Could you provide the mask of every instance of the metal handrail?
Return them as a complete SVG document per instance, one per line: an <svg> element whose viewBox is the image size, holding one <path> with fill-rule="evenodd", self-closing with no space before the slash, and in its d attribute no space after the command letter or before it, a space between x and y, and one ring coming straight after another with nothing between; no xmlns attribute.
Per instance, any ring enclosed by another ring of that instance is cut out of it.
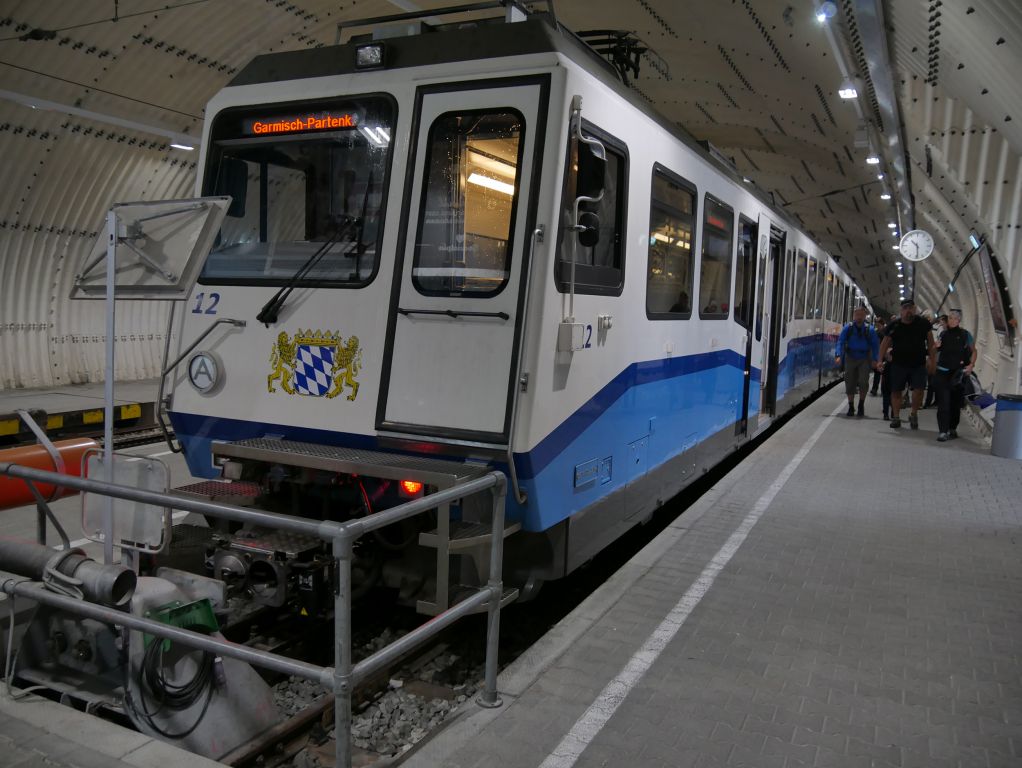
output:
<svg viewBox="0 0 1022 768"><path fill-rule="evenodd" d="M351 768L352 752L351 727L351 696L354 685L473 611L486 605L488 613L484 689L476 703L485 707L498 707L502 703L496 689L500 607L503 596L502 575L506 476L495 471L456 486L371 515L341 523L290 516L154 492L108 482L71 476L0 462L0 474L20 478L30 483L43 482L88 492L311 535L331 543L337 574L334 613L335 666L322 667L257 649L242 646L95 604L54 594L39 583L12 576L0 578L0 590L104 622L141 631L320 683L335 695L336 766ZM489 581L487 585L424 624L356 664L351 661L351 568L354 542L364 534L485 490L490 490L493 500Z"/></svg>

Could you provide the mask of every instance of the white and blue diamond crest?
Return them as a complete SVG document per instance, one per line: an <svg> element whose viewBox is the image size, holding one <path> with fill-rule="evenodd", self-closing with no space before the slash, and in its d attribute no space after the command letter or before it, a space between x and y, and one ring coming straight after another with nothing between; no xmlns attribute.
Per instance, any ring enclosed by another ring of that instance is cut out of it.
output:
<svg viewBox="0 0 1022 768"><path fill-rule="evenodd" d="M336 345L312 344L299 344L296 351L293 384L296 393L305 395L318 396L324 396L329 392L333 382L333 371L336 349Z"/></svg>
<svg viewBox="0 0 1022 768"><path fill-rule="evenodd" d="M358 337L354 335L344 338L340 333L299 329L293 338L284 330L279 333L270 354L271 370L267 378L267 389L270 394L277 391L277 385L288 395L304 395L331 400L347 392L347 400L355 401L359 388L358 375L362 367L362 351Z"/></svg>

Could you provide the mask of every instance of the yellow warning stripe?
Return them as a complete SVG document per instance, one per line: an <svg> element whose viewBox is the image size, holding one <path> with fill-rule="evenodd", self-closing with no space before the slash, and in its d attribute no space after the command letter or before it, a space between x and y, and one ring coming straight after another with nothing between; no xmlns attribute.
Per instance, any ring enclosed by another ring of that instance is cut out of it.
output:
<svg viewBox="0 0 1022 768"><path fill-rule="evenodd" d="M55 431L78 424L92 425L105 423L105 412L102 408L82 411L47 415L45 423L45 431ZM124 421L141 418L142 414L141 404L135 403L118 406L115 412L115 421ZM0 423L0 437L15 435L27 431L19 418L1 418Z"/></svg>

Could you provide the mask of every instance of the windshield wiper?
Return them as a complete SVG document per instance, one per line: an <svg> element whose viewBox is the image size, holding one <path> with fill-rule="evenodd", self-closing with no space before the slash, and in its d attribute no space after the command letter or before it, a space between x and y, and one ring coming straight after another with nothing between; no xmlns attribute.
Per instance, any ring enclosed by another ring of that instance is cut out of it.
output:
<svg viewBox="0 0 1022 768"><path fill-rule="evenodd" d="M347 238L359 223L359 219L345 216L340 218L328 240L324 242L263 307L257 316L257 320L267 326L277 322L279 313L290 294L300 281L304 279L329 251L335 244Z"/></svg>

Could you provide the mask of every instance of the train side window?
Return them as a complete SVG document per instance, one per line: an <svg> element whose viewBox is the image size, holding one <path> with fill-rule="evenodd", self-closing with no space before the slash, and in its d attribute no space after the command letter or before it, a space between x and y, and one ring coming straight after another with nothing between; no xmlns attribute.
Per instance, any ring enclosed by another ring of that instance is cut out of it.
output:
<svg viewBox="0 0 1022 768"><path fill-rule="evenodd" d="M807 299L806 317L809 319L815 319L820 317L820 286L818 280L818 259L810 257L808 261L808 276Z"/></svg>
<svg viewBox="0 0 1022 768"><path fill-rule="evenodd" d="M512 108L496 110L445 113L436 118L430 127L418 231L415 243L412 279L417 291L427 295L455 296L472 295L481 297L495 295L504 287L510 275L514 220L518 202L518 183L525 126L524 116Z"/></svg>
<svg viewBox="0 0 1022 768"><path fill-rule="evenodd" d="M699 297L700 317L706 319L724 319L730 315L731 277L733 249L734 212L730 207L716 200L709 195L705 195L702 237L702 250L700 268L700 292Z"/></svg>
<svg viewBox="0 0 1022 768"><path fill-rule="evenodd" d="M782 335L787 335L787 327L790 319L791 301L791 287L793 283L793 264L792 262L793 252L788 250L784 259L783 290L783 298L781 304L780 314L782 319Z"/></svg>
<svg viewBox="0 0 1022 768"><path fill-rule="evenodd" d="M648 247L646 314L649 319L686 319L691 317L691 303L694 261L692 257L696 199L695 187L660 166L655 164L652 179L650 225Z"/></svg>
<svg viewBox="0 0 1022 768"><path fill-rule="evenodd" d="M795 262L795 281L794 304L794 319L806 319L806 314L807 263L808 259L804 251L798 250Z"/></svg>
<svg viewBox="0 0 1022 768"><path fill-rule="evenodd" d="M578 211L595 213L599 220L599 237L596 246L587 247L578 242L577 233L571 229L574 203L577 194L578 142L574 136L570 136L562 196L557 258L555 264L555 275L558 291L565 293L569 291L573 258L575 262L575 292L580 294L621 295L624 282L624 250L627 201L628 156L626 146L619 140L583 120L582 131L584 135L596 138L604 145L606 152L606 163L604 175L604 194L598 203L583 203Z"/></svg>
<svg viewBox="0 0 1022 768"><path fill-rule="evenodd" d="M756 225L744 216L740 215L736 267L736 274L733 305L735 309L734 318L737 323L747 330L751 330L753 314L753 307L756 285L755 281L756 259Z"/></svg>
<svg viewBox="0 0 1022 768"><path fill-rule="evenodd" d="M834 315L834 306L836 294L836 285L833 271L828 267L826 272L827 292L824 307L825 320L833 323Z"/></svg>

